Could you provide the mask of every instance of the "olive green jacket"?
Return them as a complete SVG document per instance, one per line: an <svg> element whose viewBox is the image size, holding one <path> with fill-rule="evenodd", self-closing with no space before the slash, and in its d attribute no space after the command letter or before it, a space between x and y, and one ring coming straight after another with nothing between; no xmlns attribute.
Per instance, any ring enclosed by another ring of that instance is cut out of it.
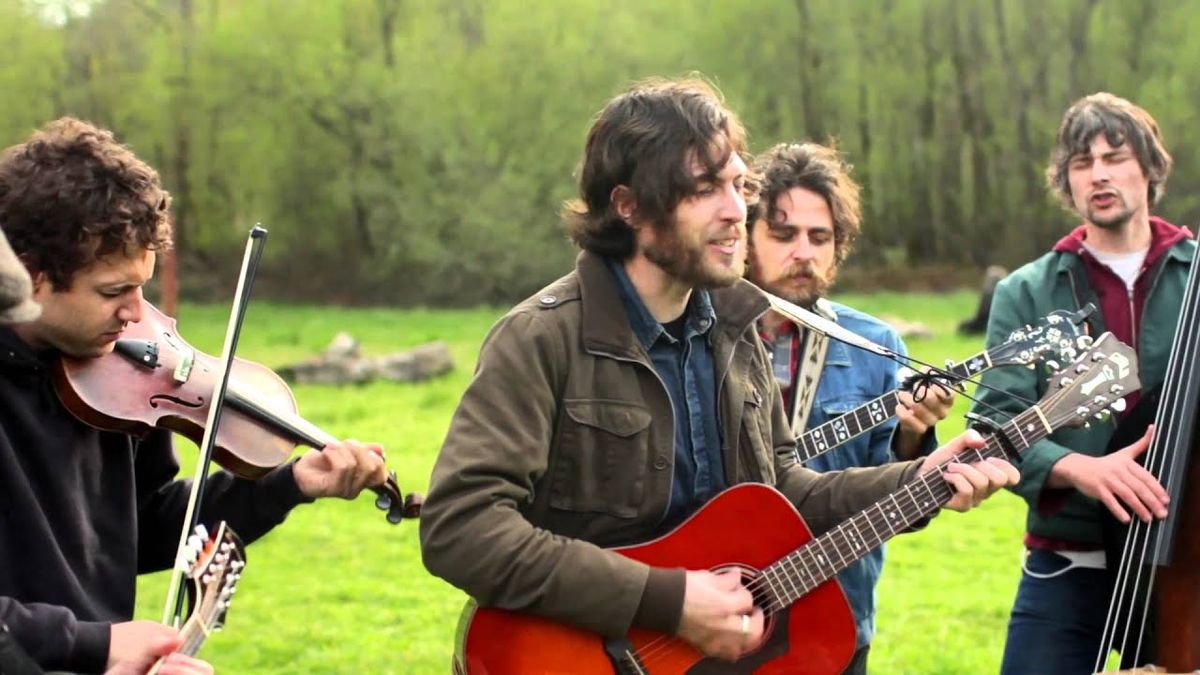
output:
<svg viewBox="0 0 1200 675"><path fill-rule="evenodd" d="M684 570L654 569L602 548L645 541L665 515L674 471L674 420L668 394L631 329L613 276L601 258L584 252L573 271L515 307L492 328L483 345L474 377L462 398L434 468L420 526L423 560L430 571L469 593L482 605L527 611L612 636L624 634L634 624L672 633L677 629L683 602ZM919 468L911 463L823 474L800 467L794 456L794 440L754 322L768 309L763 296L741 281L736 286L711 292L718 323L711 332L724 463L728 484L756 481L776 486L795 504L815 532L823 532L909 481Z"/></svg>

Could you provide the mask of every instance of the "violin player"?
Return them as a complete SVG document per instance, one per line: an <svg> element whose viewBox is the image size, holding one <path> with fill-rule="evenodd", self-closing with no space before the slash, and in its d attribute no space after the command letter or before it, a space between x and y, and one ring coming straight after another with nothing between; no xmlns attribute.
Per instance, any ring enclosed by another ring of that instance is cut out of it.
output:
<svg viewBox="0 0 1200 675"><path fill-rule="evenodd" d="M155 171L114 139L113 133L75 119L63 118L48 124L0 156L0 226L30 278L32 299L41 307L40 317L19 302L25 322L0 327L0 578L0 622L44 670L143 674L161 657L176 650L179 640L175 629L150 621L132 621L136 575L172 566L191 481L174 479L180 467L169 433L158 429L140 437L96 430L80 422L65 409L53 390L52 366L59 357L96 358L111 352L124 327L141 320L142 288L153 273L156 253L171 246L170 199ZM380 447L343 440L282 465L255 482L222 471L212 474L200 506L202 523L225 520L249 543L281 523L294 506L324 497L354 498L366 487L382 485L388 478ZM175 654L158 672L177 675L212 672L210 665Z"/></svg>

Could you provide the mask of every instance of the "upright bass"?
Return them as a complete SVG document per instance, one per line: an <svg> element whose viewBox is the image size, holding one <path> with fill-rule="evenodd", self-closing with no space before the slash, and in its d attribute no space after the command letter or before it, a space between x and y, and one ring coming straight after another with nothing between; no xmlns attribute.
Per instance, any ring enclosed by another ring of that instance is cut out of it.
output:
<svg viewBox="0 0 1200 675"><path fill-rule="evenodd" d="M1147 524L1135 519L1126 527L1110 521L1107 534L1109 568L1114 571L1114 589L1105 627L1104 640L1097 656L1096 671L1102 671L1112 649L1120 650L1124 666L1153 665L1171 672L1190 672L1200 669L1200 535L1200 439L1194 433L1200 411L1200 269L1194 256L1162 388L1147 394L1131 411L1114 436L1110 448L1122 447L1142 433L1152 418L1157 430L1144 459L1146 468L1161 482L1170 497L1168 518Z"/></svg>

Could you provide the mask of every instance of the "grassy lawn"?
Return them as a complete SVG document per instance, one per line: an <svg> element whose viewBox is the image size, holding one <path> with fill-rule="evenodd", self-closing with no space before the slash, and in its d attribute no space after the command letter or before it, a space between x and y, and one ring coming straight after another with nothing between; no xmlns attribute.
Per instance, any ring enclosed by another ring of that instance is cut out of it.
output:
<svg viewBox="0 0 1200 675"><path fill-rule="evenodd" d="M297 509L285 524L248 549L248 566L228 618L227 630L212 637L200 653L224 673L446 673L463 594L426 573L421 564L415 524L389 525L365 495L354 502L327 501ZM275 367L316 354L339 329L349 331L374 355L437 339L449 343L458 364L453 374L426 384L377 384L343 388L307 386L295 390L302 415L336 435L382 442L403 489L423 491L458 397L467 384L482 336L502 310L397 311L273 306L263 303L251 307L239 354ZM891 544L880 594L879 632L872 650L872 671L880 673L984 673L997 671L1007 612L1018 574L1024 505L1004 493L970 514L945 513L921 533L902 536ZM981 349L980 340L956 337L953 325L974 311L975 294L965 292L943 295L879 295L839 298L867 312L922 321L935 331L935 339L909 342L914 356L940 365L948 358L959 360ZM185 306L180 332L198 348L218 353L224 333L225 308ZM167 579L164 573L140 579L138 617L160 619ZM960 432L967 404L961 397L954 416L939 429L943 439Z"/></svg>

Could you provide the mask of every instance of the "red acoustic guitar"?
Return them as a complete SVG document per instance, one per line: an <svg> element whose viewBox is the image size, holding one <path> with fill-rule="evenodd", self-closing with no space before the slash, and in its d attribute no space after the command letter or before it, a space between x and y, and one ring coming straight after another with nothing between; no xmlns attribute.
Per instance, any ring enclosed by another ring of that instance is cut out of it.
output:
<svg viewBox="0 0 1200 675"><path fill-rule="evenodd" d="M706 658L681 639L648 630L634 629L622 641L606 641L598 635L546 619L506 610L468 606L461 622L454 671L471 675L601 674L646 675L735 673L829 675L840 673L851 657L856 639L853 616L835 575L874 548L928 516L951 498L953 491L939 470L930 472L815 539L797 511L779 492L762 484L743 484L724 491L671 533L648 543L613 550L625 556L655 566L715 570L739 569L768 620L762 644L735 663ZM1061 426L1079 425L1123 401L1125 395L1139 388L1135 353L1107 333L1051 382L1046 396L1036 405L1013 418L981 448L960 456L969 461L1018 453Z"/></svg>

